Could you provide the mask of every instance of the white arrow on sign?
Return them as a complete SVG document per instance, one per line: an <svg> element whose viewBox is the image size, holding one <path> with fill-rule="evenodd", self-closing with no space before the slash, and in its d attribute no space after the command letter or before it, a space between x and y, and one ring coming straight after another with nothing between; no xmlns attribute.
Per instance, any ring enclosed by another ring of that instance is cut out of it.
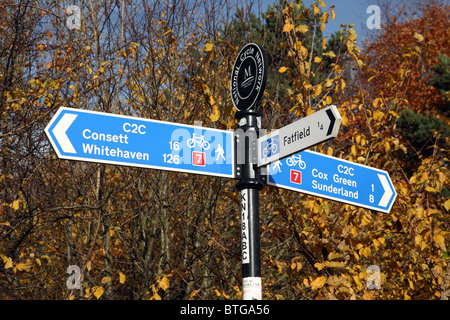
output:
<svg viewBox="0 0 450 320"><path fill-rule="evenodd" d="M59 143L62 150L67 153L72 153L76 154L77 153L75 149L69 139L66 133L68 129L72 124L77 117L77 115L76 114L66 113L57 124L53 130L52 131L58 143Z"/></svg>
<svg viewBox="0 0 450 320"><path fill-rule="evenodd" d="M393 192L387 179L386 176L379 174L378 173L378 177L381 183L384 190L384 193L378 204L379 206L386 207L393 194Z"/></svg>
<svg viewBox="0 0 450 320"><path fill-rule="evenodd" d="M262 166L281 159L295 153L330 139L335 138L338 134L341 122L341 117L336 106L332 105L313 114L288 125L258 139L258 166Z"/></svg>

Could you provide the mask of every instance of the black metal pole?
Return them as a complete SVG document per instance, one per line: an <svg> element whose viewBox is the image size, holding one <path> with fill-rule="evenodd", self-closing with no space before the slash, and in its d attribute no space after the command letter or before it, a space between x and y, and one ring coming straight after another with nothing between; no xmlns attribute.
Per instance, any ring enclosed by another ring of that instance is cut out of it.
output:
<svg viewBox="0 0 450 320"><path fill-rule="evenodd" d="M259 192L264 185L260 171L257 166L257 141L261 124L261 113L256 111L266 85L268 62L266 54L262 47L253 43L249 43L242 48L237 57L233 67L230 84L231 99L237 111L235 116L239 126L235 132L236 146L236 177L240 179L236 186L241 193L241 217L242 253L243 300L263 299L262 298L260 247L259 210Z"/></svg>
<svg viewBox="0 0 450 320"><path fill-rule="evenodd" d="M258 300L262 299L261 269L260 250L259 206L259 192L264 184L261 178L260 171L257 166L257 156L256 139L258 138L261 120L261 113L253 110L239 111L235 114L239 124L239 127L235 134L237 149L237 164L239 168L240 181L236 185L237 189L241 192L241 225L242 247L242 266L243 288L243 300Z"/></svg>

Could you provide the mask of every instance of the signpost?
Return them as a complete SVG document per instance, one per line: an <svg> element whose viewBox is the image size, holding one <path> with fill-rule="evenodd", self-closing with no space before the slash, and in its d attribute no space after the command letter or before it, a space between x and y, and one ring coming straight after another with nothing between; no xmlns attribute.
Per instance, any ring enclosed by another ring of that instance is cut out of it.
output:
<svg viewBox="0 0 450 320"><path fill-rule="evenodd" d="M243 47L239 53L233 67L230 88L232 101L237 111L235 115L239 125L236 136L238 146L237 151L238 164L241 176L236 186L241 193L241 215L243 299L248 300L262 300L262 293L260 251L259 206L259 191L264 185L259 169L254 166L255 158L253 152L256 148L255 142L259 135L261 120L261 113L256 110L265 88L267 76L267 58L264 49L257 44L251 43Z"/></svg>
<svg viewBox="0 0 450 320"><path fill-rule="evenodd" d="M336 137L339 131L341 121L341 117L336 106L332 105L313 114L272 132L258 139L258 166L262 166L302 150L313 146L317 144Z"/></svg>
<svg viewBox="0 0 450 320"><path fill-rule="evenodd" d="M337 201L386 213L390 211L397 195L388 173L385 171L337 158L314 152L307 150L303 151L269 165L267 170L268 174L267 184L320 197Z"/></svg>
<svg viewBox="0 0 450 320"><path fill-rule="evenodd" d="M231 99L235 107L239 127L235 132L91 111L68 108L60 108L44 130L59 158L208 175L240 179L236 186L241 195L241 214L243 299L262 299L259 217L259 192L266 182L271 185L383 212L390 212L397 194L387 172L366 166L310 151L300 151L337 136L341 121L341 117L336 106L332 105L260 138L261 114L257 107L265 89L267 77L267 58L263 48L251 42L239 52L232 71L230 86ZM266 178L260 172L265 165Z"/></svg>
<svg viewBox="0 0 450 320"><path fill-rule="evenodd" d="M233 132L145 119L69 108L60 108L45 129L47 135L59 158L73 160L86 161L129 166L183 172L234 178L234 149Z"/></svg>

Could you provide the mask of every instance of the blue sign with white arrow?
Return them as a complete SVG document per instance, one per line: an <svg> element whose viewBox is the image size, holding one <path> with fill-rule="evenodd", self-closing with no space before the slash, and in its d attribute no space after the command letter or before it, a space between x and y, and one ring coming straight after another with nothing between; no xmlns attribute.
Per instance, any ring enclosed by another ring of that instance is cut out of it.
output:
<svg viewBox="0 0 450 320"><path fill-rule="evenodd" d="M86 161L129 166L193 173L234 178L234 146L233 131L213 129L126 116L63 107L59 109L46 128L45 132L49 139L59 158L73 160Z"/></svg>
<svg viewBox="0 0 450 320"><path fill-rule="evenodd" d="M278 161L274 162L267 166L268 171L267 184L349 204L387 213L391 210L392 206L397 195L389 175L386 171L307 150L305 150Z"/></svg>

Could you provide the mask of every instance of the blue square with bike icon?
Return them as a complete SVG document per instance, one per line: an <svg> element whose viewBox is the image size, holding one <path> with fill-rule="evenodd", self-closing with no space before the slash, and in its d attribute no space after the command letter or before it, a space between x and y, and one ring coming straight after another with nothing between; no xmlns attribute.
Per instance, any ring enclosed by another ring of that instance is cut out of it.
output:
<svg viewBox="0 0 450 320"><path fill-rule="evenodd" d="M269 138L264 141L262 141L261 146L261 157L264 158L268 158L273 156L279 154L280 150L279 139L279 135L275 135L275 136Z"/></svg>

